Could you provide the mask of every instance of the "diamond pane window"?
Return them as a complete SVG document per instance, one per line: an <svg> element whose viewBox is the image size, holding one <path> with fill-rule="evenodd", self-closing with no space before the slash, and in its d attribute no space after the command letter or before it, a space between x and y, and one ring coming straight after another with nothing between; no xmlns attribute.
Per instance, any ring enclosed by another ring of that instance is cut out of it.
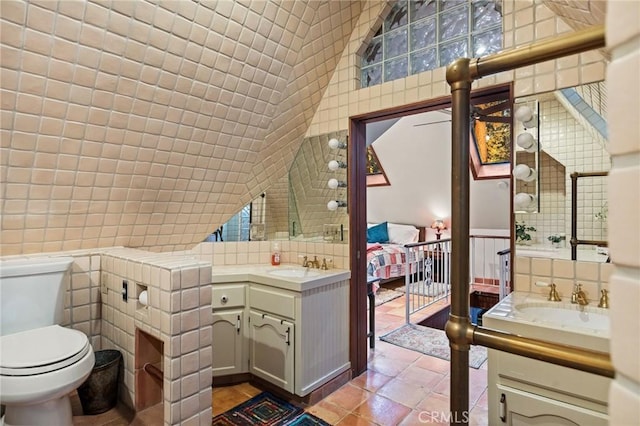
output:
<svg viewBox="0 0 640 426"><path fill-rule="evenodd" d="M383 23L364 50L361 60L361 87L367 87L447 65L455 59L469 56L480 57L499 51L502 47L502 17L501 0L397 0L392 6Z"/></svg>

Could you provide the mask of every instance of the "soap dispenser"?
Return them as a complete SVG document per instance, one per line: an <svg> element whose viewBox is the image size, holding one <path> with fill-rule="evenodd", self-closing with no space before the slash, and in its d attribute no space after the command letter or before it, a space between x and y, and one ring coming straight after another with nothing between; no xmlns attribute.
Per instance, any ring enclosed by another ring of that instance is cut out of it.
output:
<svg viewBox="0 0 640 426"><path fill-rule="evenodd" d="M274 242L272 246L271 261L272 266L276 266L280 265L281 257L279 245L277 242Z"/></svg>

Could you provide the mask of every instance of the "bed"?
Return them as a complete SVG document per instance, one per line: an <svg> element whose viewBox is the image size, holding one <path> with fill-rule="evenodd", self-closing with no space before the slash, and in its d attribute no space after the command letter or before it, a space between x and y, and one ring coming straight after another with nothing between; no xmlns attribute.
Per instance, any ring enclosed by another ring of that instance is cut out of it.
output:
<svg viewBox="0 0 640 426"><path fill-rule="evenodd" d="M405 264L406 262L404 245L425 240L425 228L408 225L389 222L384 222L377 224L368 224L367 237L367 276L378 278L380 282L396 279L404 276L406 272ZM374 286L374 294L378 287Z"/></svg>

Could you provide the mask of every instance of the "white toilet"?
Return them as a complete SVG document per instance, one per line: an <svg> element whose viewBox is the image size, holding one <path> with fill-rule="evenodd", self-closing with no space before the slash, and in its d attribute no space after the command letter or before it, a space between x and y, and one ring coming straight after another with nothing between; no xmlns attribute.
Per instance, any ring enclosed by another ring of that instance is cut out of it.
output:
<svg viewBox="0 0 640 426"><path fill-rule="evenodd" d="M0 261L0 403L5 406L5 413L2 419L3 425L72 425L72 412L68 394L79 387L86 380L94 366L94 353L86 335L79 331L62 327L65 293L64 276L73 261L73 257L50 257Z"/></svg>

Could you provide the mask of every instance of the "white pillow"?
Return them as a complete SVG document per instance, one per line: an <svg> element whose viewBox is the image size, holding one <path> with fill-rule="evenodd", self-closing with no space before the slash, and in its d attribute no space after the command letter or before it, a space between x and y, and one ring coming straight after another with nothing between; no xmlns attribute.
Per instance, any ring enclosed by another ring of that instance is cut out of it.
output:
<svg viewBox="0 0 640 426"><path fill-rule="evenodd" d="M398 244L406 244L418 242L419 236L419 231L416 227L409 225L396 224L392 223L388 223L387 226L388 227L389 243Z"/></svg>

